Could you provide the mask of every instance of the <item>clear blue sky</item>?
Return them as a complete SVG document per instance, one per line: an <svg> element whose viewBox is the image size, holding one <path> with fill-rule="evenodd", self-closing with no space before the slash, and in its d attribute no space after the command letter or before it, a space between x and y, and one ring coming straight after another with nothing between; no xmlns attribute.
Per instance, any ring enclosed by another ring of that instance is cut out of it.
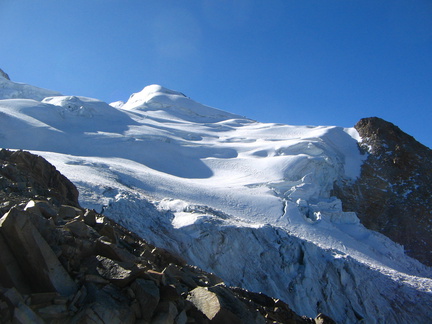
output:
<svg viewBox="0 0 432 324"><path fill-rule="evenodd" d="M139 91L146 85L156 83L181 92L202 103L265 122L277 122L296 125L333 125L352 127L361 117L378 116L394 123L426 145L432 146L432 0L315 0L175 0L171 1L123 0L26 0L0 0L0 66L13 80L59 91L64 94L89 96L109 102L128 99L131 93Z"/></svg>

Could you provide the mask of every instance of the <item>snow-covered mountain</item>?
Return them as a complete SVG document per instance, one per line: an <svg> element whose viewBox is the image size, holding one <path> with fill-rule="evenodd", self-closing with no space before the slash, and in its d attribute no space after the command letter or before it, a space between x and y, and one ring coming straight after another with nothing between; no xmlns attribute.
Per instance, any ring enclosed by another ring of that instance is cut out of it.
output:
<svg viewBox="0 0 432 324"><path fill-rule="evenodd" d="M39 88L28 84L12 82L9 77L7 73L0 69L0 99L12 99L16 98L23 99L28 99L41 100L48 96L56 96L61 94L55 91Z"/></svg>
<svg viewBox="0 0 432 324"><path fill-rule="evenodd" d="M314 316L321 311L341 323L380 323L384 322L413 323L432 317L432 270L406 255L403 248L383 235L365 228L352 210L343 211L341 200L332 195L334 183L355 184L367 154L361 154L357 143L362 140L355 128L296 126L262 123L200 104L178 92L152 85L135 94L125 103L117 102L110 105L99 100L75 96L62 96L51 91L15 83L0 75L0 147L30 150L51 162L79 188L81 205L104 213L151 242L183 256L188 262L220 276L228 283L283 299L299 314Z"/></svg>

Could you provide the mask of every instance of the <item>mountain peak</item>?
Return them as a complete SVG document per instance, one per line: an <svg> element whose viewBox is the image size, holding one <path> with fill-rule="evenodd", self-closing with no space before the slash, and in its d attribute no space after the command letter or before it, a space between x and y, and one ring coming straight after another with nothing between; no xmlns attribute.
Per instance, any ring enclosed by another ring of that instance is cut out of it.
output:
<svg viewBox="0 0 432 324"><path fill-rule="evenodd" d="M10 79L7 73L5 73L0 67L0 77L2 77L8 80L10 80Z"/></svg>
<svg viewBox="0 0 432 324"><path fill-rule="evenodd" d="M185 95L181 93L164 87L156 84L152 84L145 87L140 91L136 93L133 93L123 107L125 109L131 109L136 108L148 102L156 96L161 95L175 96L186 97Z"/></svg>
<svg viewBox="0 0 432 324"><path fill-rule="evenodd" d="M180 92L172 90L156 84L151 84L139 92L132 94L127 102L123 105L116 103L112 103L117 107L128 110L142 110L153 115L158 115L159 118L178 119L191 122L207 123L212 122L217 122L230 119L244 119L244 117L227 112L198 103Z"/></svg>
<svg viewBox="0 0 432 324"><path fill-rule="evenodd" d="M360 145L368 150L369 155L362 167L361 177L350 187L336 188L335 194L342 200L345 208L356 212L364 225L370 229L378 231L404 246L406 253L427 265L432 267L431 254L432 240L430 223L432 218L431 198L432 194L432 150L417 141L410 135L404 132L397 126L378 117L362 118L355 127L362 139Z"/></svg>
<svg viewBox="0 0 432 324"><path fill-rule="evenodd" d="M39 101L43 100L45 97L62 95L55 91L44 89L27 84L15 82L11 81L7 73L0 69L0 99L31 99Z"/></svg>

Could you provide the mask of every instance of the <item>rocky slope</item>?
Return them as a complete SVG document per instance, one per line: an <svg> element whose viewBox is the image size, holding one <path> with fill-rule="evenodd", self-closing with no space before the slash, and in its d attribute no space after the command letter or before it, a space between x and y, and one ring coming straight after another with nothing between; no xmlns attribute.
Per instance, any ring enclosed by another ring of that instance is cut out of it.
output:
<svg viewBox="0 0 432 324"><path fill-rule="evenodd" d="M344 210L355 211L364 225L387 236L404 247L407 254L427 265L432 267L432 150L418 142L411 136L403 132L396 126L377 117L361 119L355 126L362 139L361 146L368 156L362 167L361 177L354 183L339 183L336 187L334 194L343 201Z"/></svg>
<svg viewBox="0 0 432 324"><path fill-rule="evenodd" d="M5 73L1 68L0 71L0 76L10 81L10 79L7 73Z"/></svg>
<svg viewBox="0 0 432 324"><path fill-rule="evenodd" d="M76 188L51 165L42 158L27 152L0 150L0 200L3 216L0 221L0 323L222 323L334 323L331 319L320 313L315 319L297 316L283 301L271 298L263 294L226 286L220 278L188 264L181 258L151 245L111 220L91 210L80 208L77 202L78 194Z"/></svg>

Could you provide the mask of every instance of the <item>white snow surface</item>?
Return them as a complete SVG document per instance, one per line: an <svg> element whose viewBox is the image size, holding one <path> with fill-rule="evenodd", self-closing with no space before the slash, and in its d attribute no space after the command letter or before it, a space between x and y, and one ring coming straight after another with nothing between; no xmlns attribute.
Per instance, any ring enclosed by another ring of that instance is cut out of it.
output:
<svg viewBox="0 0 432 324"><path fill-rule="evenodd" d="M322 311L341 323L378 323L387 322L404 323L432 317L432 271L404 254L403 247L383 236L364 227L353 212L343 212L340 200L330 194L334 182L341 179L353 181L358 176L363 159L357 147L358 134L354 128L298 126L259 122L197 103L179 92L152 85L131 96L127 102L106 103L96 99L76 96L65 96L23 84L18 90L13 82L0 77L0 145L5 148L30 150L51 162L79 188L81 205L106 214L152 243L170 250L182 256L190 263L221 276L227 283L283 299L297 313L312 317Z"/></svg>
<svg viewBox="0 0 432 324"><path fill-rule="evenodd" d="M57 92L50 90L40 88L30 85L22 83L18 83L7 79L0 74L0 99L14 99L12 98L29 99L41 100L45 97L50 96L56 96L61 94Z"/></svg>

